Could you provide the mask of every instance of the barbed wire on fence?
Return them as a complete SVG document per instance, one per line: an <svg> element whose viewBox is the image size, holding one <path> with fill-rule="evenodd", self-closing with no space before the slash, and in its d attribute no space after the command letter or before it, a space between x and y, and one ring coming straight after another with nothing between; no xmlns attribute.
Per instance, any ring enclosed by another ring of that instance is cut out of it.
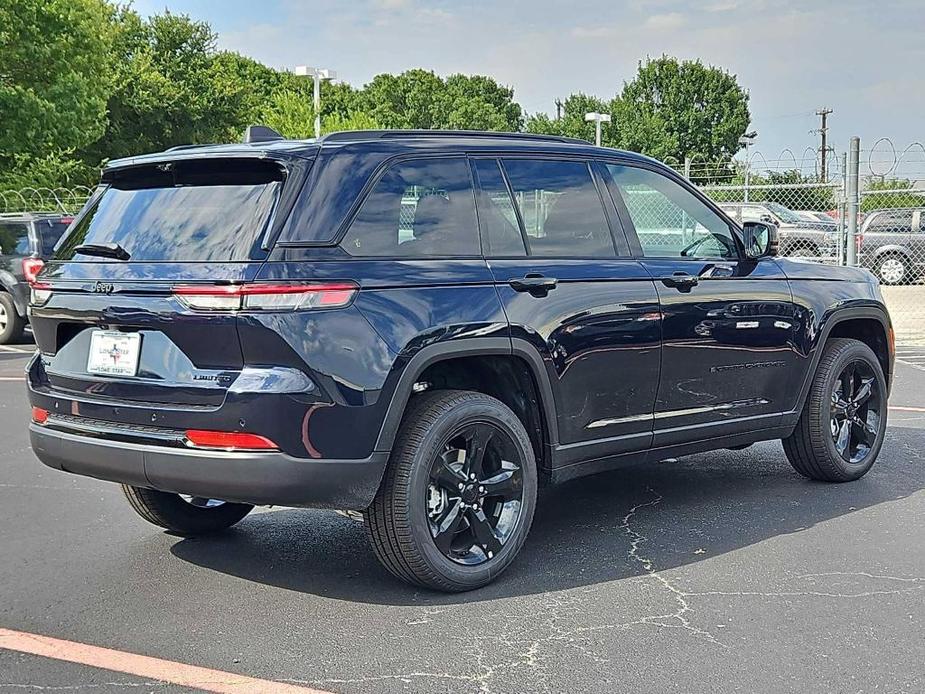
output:
<svg viewBox="0 0 925 694"><path fill-rule="evenodd" d="M0 190L0 213L35 212L55 212L65 214L74 214L81 208L93 191L92 187L82 186L75 186L70 188L60 187L55 188L37 187L30 187L14 190Z"/></svg>

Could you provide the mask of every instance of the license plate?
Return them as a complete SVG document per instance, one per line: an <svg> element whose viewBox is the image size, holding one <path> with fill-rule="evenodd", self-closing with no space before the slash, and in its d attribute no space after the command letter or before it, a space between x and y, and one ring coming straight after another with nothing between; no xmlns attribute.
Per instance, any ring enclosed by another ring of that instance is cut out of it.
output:
<svg viewBox="0 0 925 694"><path fill-rule="evenodd" d="M98 330L91 334L90 346L87 367L88 373L113 376L136 376L140 352L141 334Z"/></svg>

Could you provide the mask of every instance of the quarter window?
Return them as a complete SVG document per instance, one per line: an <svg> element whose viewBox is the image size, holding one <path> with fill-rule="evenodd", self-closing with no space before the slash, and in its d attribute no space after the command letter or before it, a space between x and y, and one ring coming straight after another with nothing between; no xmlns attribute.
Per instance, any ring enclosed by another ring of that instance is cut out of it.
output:
<svg viewBox="0 0 925 694"><path fill-rule="evenodd" d="M508 159L503 161L524 225L530 254L537 256L568 257L611 257L616 254L601 200L586 162Z"/></svg>
<svg viewBox="0 0 925 694"><path fill-rule="evenodd" d="M644 169L619 165L606 165L623 199L636 232L645 257L737 258L737 249L731 229L723 219L689 191L663 175ZM743 209L742 217L747 218Z"/></svg>
<svg viewBox="0 0 925 694"><path fill-rule="evenodd" d="M30 254L30 247L28 235L28 226L24 224L8 223L0 224L0 254L11 256L25 256Z"/></svg>
<svg viewBox="0 0 925 694"><path fill-rule="evenodd" d="M465 158L412 160L393 165L379 180L360 208L342 243L344 250L355 256L477 256L480 251L471 178Z"/></svg>

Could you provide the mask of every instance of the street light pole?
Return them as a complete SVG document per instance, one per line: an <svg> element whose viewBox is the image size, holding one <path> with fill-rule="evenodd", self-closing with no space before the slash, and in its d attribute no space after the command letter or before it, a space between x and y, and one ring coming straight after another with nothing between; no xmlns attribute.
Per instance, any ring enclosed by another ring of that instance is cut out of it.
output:
<svg viewBox="0 0 925 694"><path fill-rule="evenodd" d="M313 81L313 99L314 121L314 129L315 137L319 138L321 134L320 95L320 84L322 79L328 80L332 80L336 78L336 72L332 70L323 68L317 68L306 66L297 66L294 73L298 76L312 77Z"/></svg>
<svg viewBox="0 0 925 694"><path fill-rule="evenodd" d="M594 112L585 113L585 120L588 122L595 122L595 143L599 148L601 145L602 131L602 123L609 123L612 119L610 114L606 114Z"/></svg>
<svg viewBox="0 0 925 694"><path fill-rule="evenodd" d="M750 168L750 159L748 151L749 146L754 144L758 132L754 131L753 132L745 134L739 138L738 143L744 146L746 154L745 171L744 202L748 204L749 200Z"/></svg>

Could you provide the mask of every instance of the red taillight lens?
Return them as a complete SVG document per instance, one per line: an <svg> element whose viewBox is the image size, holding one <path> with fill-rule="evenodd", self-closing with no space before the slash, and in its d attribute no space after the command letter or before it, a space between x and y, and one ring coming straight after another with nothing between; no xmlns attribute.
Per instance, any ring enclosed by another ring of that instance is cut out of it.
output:
<svg viewBox="0 0 925 694"><path fill-rule="evenodd" d="M861 234L856 234L855 238L856 244L856 252L860 252L864 236Z"/></svg>
<svg viewBox="0 0 925 694"><path fill-rule="evenodd" d="M281 284L270 283L238 285L191 285L173 287L173 293L181 302L193 309L215 311L254 310L284 311L343 307L351 302L358 290L358 286L352 283L340 283Z"/></svg>
<svg viewBox="0 0 925 694"><path fill-rule="evenodd" d="M250 433L213 431L205 430L187 430L185 434L187 443L190 447L230 450L277 450L278 446L272 441L265 437Z"/></svg>
<svg viewBox="0 0 925 694"><path fill-rule="evenodd" d="M46 410L38 407L33 406L31 415L32 417L32 421L38 424L44 424L47 420L50 413Z"/></svg>
<svg viewBox="0 0 925 694"><path fill-rule="evenodd" d="M44 266L44 261L39 258L24 258L22 261L22 270L25 280L30 284L36 283L37 276Z"/></svg>

